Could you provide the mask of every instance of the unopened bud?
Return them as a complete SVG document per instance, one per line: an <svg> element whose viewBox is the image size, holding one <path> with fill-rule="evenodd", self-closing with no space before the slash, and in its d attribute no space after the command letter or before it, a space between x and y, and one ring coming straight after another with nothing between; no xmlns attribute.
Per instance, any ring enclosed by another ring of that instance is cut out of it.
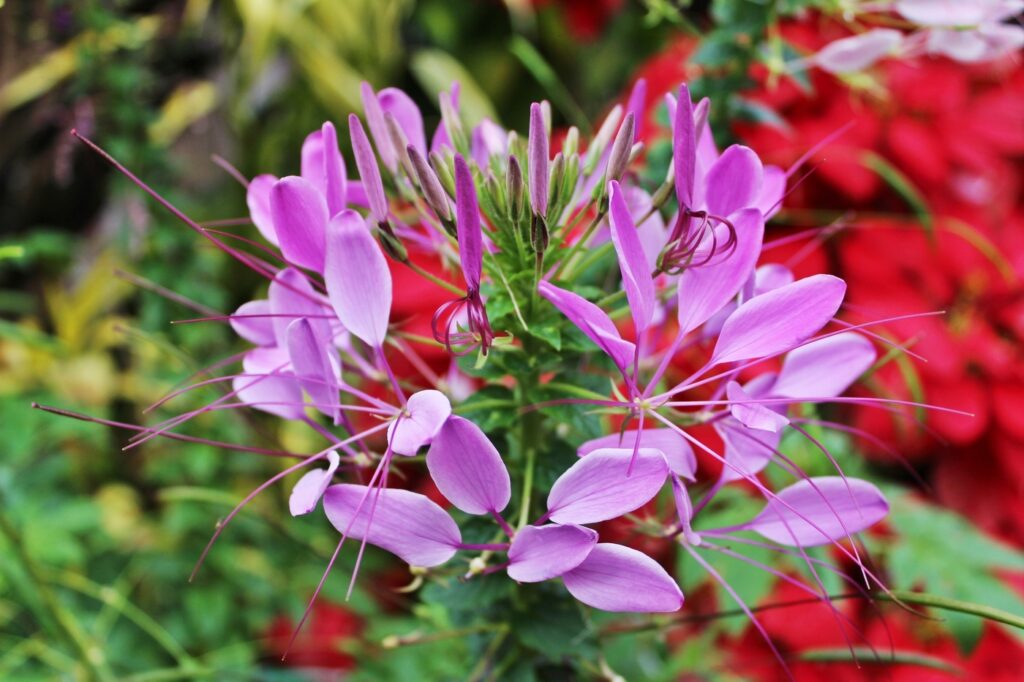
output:
<svg viewBox="0 0 1024 682"><path fill-rule="evenodd" d="M450 165L444 157L438 152L431 152L429 156L430 164L443 188L448 195L454 197L455 195L455 188L454 177Z"/></svg>
<svg viewBox="0 0 1024 682"><path fill-rule="evenodd" d="M515 155L510 155L508 159L508 168L506 180L507 184L507 192L509 212L509 217L514 224L519 222L523 215L525 207L525 187L521 167L517 158Z"/></svg>
<svg viewBox="0 0 1024 682"><path fill-rule="evenodd" d="M611 149L606 176L606 181L620 180L624 173L629 163L635 128L634 116L631 111L626 116L618 131Z"/></svg>
<svg viewBox="0 0 1024 682"><path fill-rule="evenodd" d="M499 215L503 216L508 214L508 204L504 186L498 181L494 174L488 171L484 181L484 191L482 194L487 196L489 202L493 208L491 215Z"/></svg>
<svg viewBox="0 0 1024 682"><path fill-rule="evenodd" d="M563 142L562 151L567 157L577 153L579 149L579 129L575 126L569 127L569 129Z"/></svg>
<svg viewBox="0 0 1024 682"><path fill-rule="evenodd" d="M411 180L414 176L414 171L407 151L408 141L395 116L390 112L385 112L384 117L385 125L388 136L395 151L399 163L407 175Z"/></svg>
<svg viewBox="0 0 1024 682"><path fill-rule="evenodd" d="M406 145L406 151L422 194L428 205L442 221L450 221L452 217L449 200L436 174L422 155L413 145Z"/></svg>
<svg viewBox="0 0 1024 682"><path fill-rule="evenodd" d="M549 204L547 215L559 209L557 204L565 174L565 157L560 151L556 156L551 165L548 190Z"/></svg>
<svg viewBox="0 0 1024 682"><path fill-rule="evenodd" d="M565 168L561 185L560 193L557 200L562 207L568 206L572 198L576 191L580 168L580 160L578 154L566 155Z"/></svg>
<svg viewBox="0 0 1024 682"><path fill-rule="evenodd" d="M549 230L545 218L534 214L532 217L530 227L530 241L539 261L542 257L547 248L549 241Z"/></svg>
<svg viewBox="0 0 1024 682"><path fill-rule="evenodd" d="M591 175L595 170L603 154L604 150L608 145L617 129L622 118L623 110L622 105L616 105L605 119L591 143L587 151L587 162L584 169L585 175Z"/></svg>
<svg viewBox="0 0 1024 682"><path fill-rule="evenodd" d="M394 232L388 221L383 221L378 224L378 239L383 249L388 256L397 261L404 264L408 262L408 252L404 245Z"/></svg>
<svg viewBox="0 0 1024 682"><path fill-rule="evenodd" d="M454 148L461 153L467 152L469 147L465 132L462 123L461 117L451 98L450 94L446 92L442 92L439 97L439 101L442 120Z"/></svg>
<svg viewBox="0 0 1024 682"><path fill-rule="evenodd" d="M645 146L643 142L637 142L632 145L629 155L627 163L627 167L633 164L639 157L643 153Z"/></svg>

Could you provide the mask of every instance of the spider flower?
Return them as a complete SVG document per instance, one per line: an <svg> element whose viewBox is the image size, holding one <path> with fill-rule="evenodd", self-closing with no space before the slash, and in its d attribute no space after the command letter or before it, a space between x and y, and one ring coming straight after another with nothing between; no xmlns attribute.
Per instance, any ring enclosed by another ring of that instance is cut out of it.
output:
<svg viewBox="0 0 1024 682"><path fill-rule="evenodd" d="M364 487L347 484L328 487L323 501L329 521L340 531L392 552L412 565L430 567L444 564L460 550L484 550L505 552L508 560L502 564L510 578L519 582L536 582L561 578L570 593L585 604L608 611L676 611L684 600L678 585L660 565L642 553L623 546L598 542L598 534L585 525L621 516L646 504L664 486L669 467L661 451L643 448L635 470L626 475L633 451L626 449L598 449L569 468L553 485L547 500L548 512L533 524L514 530L501 516L511 497L510 477L501 457L484 433L471 421L452 415L433 439L426 462L437 488L458 509L468 514L492 516L509 537L510 542L475 545L462 543L458 527L441 507L422 495L394 489L381 490L372 526L364 520L359 507L371 492Z"/></svg>

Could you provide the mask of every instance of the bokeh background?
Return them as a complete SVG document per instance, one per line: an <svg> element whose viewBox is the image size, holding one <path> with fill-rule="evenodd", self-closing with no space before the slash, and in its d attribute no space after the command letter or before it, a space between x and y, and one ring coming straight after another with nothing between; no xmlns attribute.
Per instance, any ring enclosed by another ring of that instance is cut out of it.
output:
<svg viewBox="0 0 1024 682"><path fill-rule="evenodd" d="M6 0L0 13L0 679L403 679L464 679L465 647L458 637L393 648L385 637L427 625L445 628L447 615L397 591L410 579L404 568L372 553L370 577L346 604L343 579L331 582L288 661L279 656L336 540L323 519L286 517L286 488L260 497L222 539L195 583L185 582L217 519L274 470L273 463L204 445L156 439L122 452L130 432L33 410L36 402L123 423L155 421L145 408L198 369L240 351L236 338L219 324L169 324L196 314L160 291L169 288L218 314L252 298L262 282L201 240L68 134L72 127L91 137L193 218L230 230L246 213L244 188L211 158L225 158L244 175L296 173L301 140L322 122L360 111L359 82L402 87L421 104L432 129L438 92L459 80L464 110L524 130L530 101L550 99L558 126L590 127L643 76L648 84L644 138L653 167L668 159L659 97L685 80L715 100L716 130L755 149L768 162L787 165L851 121L846 133L816 152L773 228L779 236L829 224L834 228L795 241L771 255L802 274L837 271L850 282L849 320L944 309L945 316L888 325L884 333L928 358L926 365L900 355L871 377L863 390L965 409L976 418L924 414L926 434L881 411L848 411L847 420L879 438L836 443L900 490L888 528L871 540L894 587L923 589L1024 613L1024 210L1020 193L1024 150L1024 71L1019 54L978 66L933 59L884 62L869 73L843 78L815 72L780 77L763 45L782 55L808 54L850 30L814 11L817 2L562 0ZM731 679L773 674L770 654L741 620L659 635L638 633L609 646L610 663L630 679ZM969 617L938 623L895 613L886 623L901 646L952 666L971 679L1020 679L1024 658L1019 636ZM309 448L307 433L239 410L202 416L193 431L218 440ZM816 625L825 613L806 606L765 616L766 627L790 653L835 644ZM736 574L755 603L794 596L768 578ZM896 666L894 679L947 679L937 667ZM868 672L833 664L814 673L861 680ZM216 392L180 398L175 412L202 405ZM401 312L413 323L432 312L436 300Z"/></svg>

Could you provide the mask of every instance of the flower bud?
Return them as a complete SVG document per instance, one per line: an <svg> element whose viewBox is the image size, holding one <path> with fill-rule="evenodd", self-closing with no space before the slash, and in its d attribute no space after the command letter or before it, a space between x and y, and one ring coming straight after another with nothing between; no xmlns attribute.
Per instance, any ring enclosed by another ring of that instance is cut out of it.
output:
<svg viewBox="0 0 1024 682"><path fill-rule="evenodd" d="M633 142L635 125L633 113L628 113L623 121L613 142L606 175L606 180L620 180L628 165Z"/></svg>
<svg viewBox="0 0 1024 682"><path fill-rule="evenodd" d="M452 216L449 200L436 174L422 155L411 145L407 145L406 151L422 194L428 205L442 221L451 220Z"/></svg>
<svg viewBox="0 0 1024 682"><path fill-rule="evenodd" d="M560 193L565 174L565 158L562 152L559 152L551 164L551 168L548 189L549 205L545 216L550 218L550 214L556 212L559 208L556 204Z"/></svg>
<svg viewBox="0 0 1024 682"><path fill-rule="evenodd" d="M469 153L469 145L459 112L452 100L450 94L446 92L442 92L439 97L439 102L442 120L443 124L456 151L463 153Z"/></svg>
<svg viewBox="0 0 1024 682"><path fill-rule="evenodd" d="M378 152L385 166L393 172L397 166L397 157L394 145L387 131L383 109L378 98L371 85L364 81L361 85L361 97L364 109L364 113Z"/></svg>
<svg viewBox="0 0 1024 682"><path fill-rule="evenodd" d="M515 224L519 222L524 214L525 202L525 190L521 167L516 156L510 155L508 159L508 167L506 179L506 190L510 220Z"/></svg>
<svg viewBox="0 0 1024 682"><path fill-rule="evenodd" d="M531 109L528 144L528 169L531 207L534 215L543 216L547 214L550 183L549 160L549 140L542 109L540 104L532 103Z"/></svg>
<svg viewBox="0 0 1024 682"><path fill-rule="evenodd" d="M575 126L569 127L569 129L563 142L562 151L568 158L579 151L579 129Z"/></svg>
<svg viewBox="0 0 1024 682"><path fill-rule="evenodd" d="M589 176L595 171L605 149L611 141L618 127L623 115L623 109L621 105L616 105L607 116L592 141L587 151L587 160L584 170L584 174Z"/></svg>
<svg viewBox="0 0 1024 682"><path fill-rule="evenodd" d="M407 150L409 143L396 118L391 112L385 112L384 117L386 131L397 157L398 162L404 171L410 179L414 178L414 171Z"/></svg>
<svg viewBox="0 0 1024 682"><path fill-rule="evenodd" d="M400 239L394 232L389 222L385 220L378 224L379 229L377 235L382 248L389 257L396 261L404 264L408 262L408 251Z"/></svg>
<svg viewBox="0 0 1024 682"><path fill-rule="evenodd" d="M449 163L439 152L431 152L429 156L430 164L442 186L449 196L455 197L455 186L454 177Z"/></svg>

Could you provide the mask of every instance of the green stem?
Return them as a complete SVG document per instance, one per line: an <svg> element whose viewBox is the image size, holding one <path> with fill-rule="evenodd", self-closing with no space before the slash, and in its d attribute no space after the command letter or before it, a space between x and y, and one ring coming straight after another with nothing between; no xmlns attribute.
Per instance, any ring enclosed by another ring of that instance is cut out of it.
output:
<svg viewBox="0 0 1024 682"><path fill-rule="evenodd" d="M888 593L876 592L869 595L869 599L904 604L911 604L972 615L1024 630L1024 617L993 607L924 593L907 591L892 591ZM601 631L600 635L615 635L654 630L690 623L699 623L725 618L746 615L745 611L737 608L707 613L687 614L670 618L662 618L652 621L612 624ZM767 604L750 608L751 613L809 604L818 603L822 600L819 596ZM829 601L839 601L853 599L864 599L865 595L858 593L848 593L828 596Z"/></svg>
<svg viewBox="0 0 1024 682"><path fill-rule="evenodd" d="M409 267L416 273L450 292L462 297L465 293L462 289L430 273L410 260L405 263Z"/></svg>
<svg viewBox="0 0 1024 682"><path fill-rule="evenodd" d="M524 475L523 488L519 516L517 524L517 528L521 528L528 524L529 518L529 512L532 494L536 455L536 448L528 445L525 452L526 456L526 465Z"/></svg>

